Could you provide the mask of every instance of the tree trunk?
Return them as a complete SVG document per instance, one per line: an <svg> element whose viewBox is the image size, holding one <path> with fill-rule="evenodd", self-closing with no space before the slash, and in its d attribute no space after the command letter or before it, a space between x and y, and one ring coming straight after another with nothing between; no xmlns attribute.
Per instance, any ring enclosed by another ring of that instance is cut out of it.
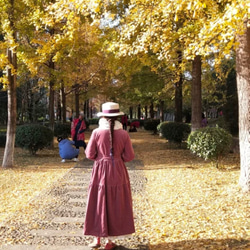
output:
<svg viewBox="0 0 250 250"><path fill-rule="evenodd" d="M250 28L247 28L247 22L245 22L245 30L244 34L237 37L239 44L239 46L236 51L236 63L237 79L237 83L239 106L239 129L240 163L240 174L239 183L243 191L250 192L250 132L250 98Z"/></svg>
<svg viewBox="0 0 250 250"><path fill-rule="evenodd" d="M14 165L14 159L15 139L16 127L17 109L16 88L17 82L16 84L17 76L16 78L17 65L17 61L16 48L11 48L13 49L8 48L10 49L7 49L7 56L10 64L13 66L14 71L13 73L11 69L9 66L7 70L8 82L8 118L7 125L6 142L3 159L2 166L2 167L6 168L13 167ZM13 40L16 41L16 33L13 20L14 12L14 0L10 0L10 7L8 11L9 15L10 28L11 28L13 36Z"/></svg>
<svg viewBox="0 0 250 250"><path fill-rule="evenodd" d="M129 109L130 119L133 119L133 107L130 107Z"/></svg>
<svg viewBox="0 0 250 250"><path fill-rule="evenodd" d="M179 82L175 84L175 122L182 122L182 76L180 76L180 78Z"/></svg>
<svg viewBox="0 0 250 250"><path fill-rule="evenodd" d="M141 117L141 105L139 104L137 108L137 112L138 110L137 115L138 119L142 118Z"/></svg>
<svg viewBox="0 0 250 250"><path fill-rule="evenodd" d="M154 117L154 106L153 102L151 102L150 109L150 118L153 119Z"/></svg>
<svg viewBox="0 0 250 250"><path fill-rule="evenodd" d="M92 119L93 117L93 105L91 100L89 107L89 118Z"/></svg>
<svg viewBox="0 0 250 250"><path fill-rule="evenodd" d="M85 117L86 118L90 118L90 108L89 99L88 99L84 101L84 105L83 109Z"/></svg>
<svg viewBox="0 0 250 250"><path fill-rule="evenodd" d="M78 118L80 113L79 108L80 110L79 105L79 88L77 85L75 88L75 106L76 118Z"/></svg>
<svg viewBox="0 0 250 250"><path fill-rule="evenodd" d="M36 110L36 103L35 96L32 92L31 96L32 98L31 97L32 105L32 120L30 121L35 122L37 121Z"/></svg>
<svg viewBox="0 0 250 250"><path fill-rule="evenodd" d="M145 119L149 118L148 117L148 106L145 106Z"/></svg>
<svg viewBox="0 0 250 250"><path fill-rule="evenodd" d="M55 77L54 73L55 69L55 64L53 60L52 59L52 55L49 61L49 70L50 74L49 89L49 125L51 130L54 131L55 115L54 109L55 105L55 92L54 88L55 82ZM54 28L53 28L49 30L49 32L50 36L54 37L55 32ZM51 145L52 149L54 147L53 140Z"/></svg>
<svg viewBox="0 0 250 250"><path fill-rule="evenodd" d="M54 131L54 119L55 121L54 115L55 117L54 110L54 104L55 100L54 93L55 93L54 88L54 79L53 72L55 68L55 65L51 58L49 65L49 69L51 73L50 75L49 90L49 125L52 131Z"/></svg>
<svg viewBox="0 0 250 250"><path fill-rule="evenodd" d="M175 82L175 118L175 122L182 122L182 108L183 104L182 97L182 90L183 80L182 73L180 73L179 80L176 84ZM178 68L180 68L180 65L182 61L182 51L177 51L178 57Z"/></svg>
<svg viewBox="0 0 250 250"><path fill-rule="evenodd" d="M201 115L202 111L201 102L201 56L196 56L193 61L192 70L192 106L191 125L191 130L194 131L199 128L201 127L201 121L202 117Z"/></svg>
<svg viewBox="0 0 250 250"><path fill-rule="evenodd" d="M51 125L49 125L52 130L54 130L54 82L51 80L49 84L49 124Z"/></svg>
<svg viewBox="0 0 250 250"><path fill-rule="evenodd" d="M63 123L66 123L66 96L64 90L64 85L62 82L60 90L61 100L61 105L62 115L62 119Z"/></svg>
<svg viewBox="0 0 250 250"><path fill-rule="evenodd" d="M62 119L62 115L61 104L60 91L57 90L55 93L56 101L56 119L57 121L61 121Z"/></svg>
<svg viewBox="0 0 250 250"><path fill-rule="evenodd" d="M164 120L164 101L161 100L160 103L160 121L163 122Z"/></svg>
<svg viewBox="0 0 250 250"><path fill-rule="evenodd" d="M16 118L17 114L16 107L17 109L16 100L16 73L12 73L10 67L7 71L9 84L8 87L8 121L7 125L6 142L3 160L2 167L6 168L15 166L14 165L14 152L15 142L16 122ZM13 50L8 49L7 54L9 61L13 66L16 72L17 66L17 61L16 52L12 49Z"/></svg>

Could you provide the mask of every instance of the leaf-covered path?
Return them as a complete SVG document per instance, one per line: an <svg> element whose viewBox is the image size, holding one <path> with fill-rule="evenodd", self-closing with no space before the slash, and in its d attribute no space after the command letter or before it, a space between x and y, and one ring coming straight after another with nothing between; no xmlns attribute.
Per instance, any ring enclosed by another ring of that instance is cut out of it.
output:
<svg viewBox="0 0 250 250"><path fill-rule="evenodd" d="M78 250L90 249L87 246L93 239L89 237L84 237L82 231L84 220L88 185L90 178L92 162L85 159L79 163L72 169L49 190L38 197L33 201L33 205L36 209L32 215L31 213L27 219L25 214L19 214L18 217L11 221L0 229L1 234L0 238L3 245L1 249L10 250L33 250L37 249L56 250ZM138 236L134 235L133 237L127 240L117 241L118 246L116 250L123 249L148 249L145 239L141 240ZM131 172L131 181L133 184L133 191L138 194L143 192L145 179L140 175L140 171Z"/></svg>
<svg viewBox="0 0 250 250"><path fill-rule="evenodd" d="M223 162L223 169L215 169L211 164L193 156L187 149L170 149L166 141L143 130L137 132L130 134L135 149L136 159L127 165L129 171L133 196L133 203L136 227L136 232L130 240L118 241L119 249L167 249L194 250L198 249L239 250L250 249L250 198L248 194L242 193L238 185L239 171L237 155L230 154ZM38 196L30 202L33 212L23 209L22 213L16 213L13 218L0 225L0 245L9 244L1 249L9 250L32 250L36 249L49 250L84 250L91 239L82 236L82 229L86 198L86 194L92 163L84 158L62 178L58 179L50 188L40 192ZM56 161L61 160L56 155Z"/></svg>

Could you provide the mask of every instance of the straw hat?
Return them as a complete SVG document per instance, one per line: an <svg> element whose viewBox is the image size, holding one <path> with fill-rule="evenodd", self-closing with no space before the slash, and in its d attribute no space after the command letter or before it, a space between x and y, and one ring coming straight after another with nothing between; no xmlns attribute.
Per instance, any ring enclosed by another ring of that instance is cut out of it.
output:
<svg viewBox="0 0 250 250"><path fill-rule="evenodd" d="M102 112L97 113L97 116L100 117L102 116L109 117L121 116L125 114L122 112L120 112L119 105L118 103L111 102L107 102L103 104L102 105Z"/></svg>

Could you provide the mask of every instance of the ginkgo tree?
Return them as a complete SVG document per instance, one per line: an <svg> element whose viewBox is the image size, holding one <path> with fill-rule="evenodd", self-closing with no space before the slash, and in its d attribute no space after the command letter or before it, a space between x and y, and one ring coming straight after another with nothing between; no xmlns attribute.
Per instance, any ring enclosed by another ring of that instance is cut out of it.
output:
<svg viewBox="0 0 250 250"><path fill-rule="evenodd" d="M239 107L239 136L241 169L240 174L239 183L243 191L250 192L250 153L249 149L250 145L250 136L249 132L250 122L249 118L250 110L250 86L250 70L249 66L250 60L250 20L250 1L240 1L235 0L231 1L220 1L224 11L221 13L214 12L209 23L207 23L201 31L200 35L203 40L199 43L198 50L203 51L204 46L210 41L213 41L214 49L219 50L221 54L226 53L228 54L232 48L236 48L236 62L237 84ZM215 35L217 39L213 39Z"/></svg>
<svg viewBox="0 0 250 250"><path fill-rule="evenodd" d="M21 19L17 19L16 12L17 9L22 9L24 6L20 3L16 4L16 0L0 1L0 9L1 13L0 22L0 32L3 36L3 41L0 42L0 67L3 71L5 68L5 74L1 77L1 81L4 85L7 90L8 94L8 118L6 138L6 143L3 160L2 167L9 167L13 166L14 158L15 135L16 127L16 98L17 76L17 60L18 38L18 28L20 24ZM4 54L7 49L7 55Z"/></svg>
<svg viewBox="0 0 250 250"><path fill-rule="evenodd" d="M103 67L102 63L93 64L93 60L87 54L87 59L84 63L77 54L84 56L89 48L87 43L78 43L82 29L85 24L89 32L94 34L92 46L94 54L94 58L103 58L108 49L119 57L124 56L139 56L143 53L158 58L150 66L156 71L162 68L161 62L168 67L168 71L175 71L170 82L178 86L181 94L183 72L192 61L193 65L192 76L193 80L192 117L192 125L194 130L200 126L201 96L201 70L203 58L212 53L218 55L214 62L219 64L222 57L229 54L232 49L236 49L237 79L239 106L239 130L241 165L240 184L243 190L250 191L250 146L249 129L250 125L249 114L250 95L249 90L250 79L249 64L250 59L249 42L249 18L250 0L241 1L237 0L132 0L110 1L73 0L69 1L61 0L37 0L32 1L2 0L0 4L1 16L1 25L0 30L5 40L0 42L1 49L0 65L1 69L6 68L7 74L1 80L8 86L9 100L9 117L7 133L7 140L3 166L13 166L13 157L15 133L16 107L15 93L16 77L18 73L17 62L26 64L30 71L39 73L44 82L49 83L50 93L50 118L54 117L53 106L53 93L57 83L62 80L60 71L70 67L75 67L73 85L82 83L90 77L81 77L87 72L96 72ZM109 39L105 42L105 26L111 27L116 35L113 40ZM70 55L70 49L75 56L66 68L65 54ZM65 82L70 88L70 69ZM101 51L99 45L100 36L105 49ZM98 86L98 77L91 84ZM112 77L108 77L103 83L108 83ZM177 106L181 110L181 102ZM93 46L96 42L99 46ZM86 44L87 50L83 50ZM7 48L8 54L4 54ZM75 58L77 63L73 64Z"/></svg>
<svg viewBox="0 0 250 250"><path fill-rule="evenodd" d="M6 69L7 74L0 79L5 85L9 92L8 109L9 113L8 118L7 139L6 141L5 154L2 167L10 167L14 165L13 159L14 153L15 134L16 122L16 80L19 73L16 62L26 64L29 71L39 77L40 82L44 85L48 85L50 92L50 98L49 102L50 108L50 118L52 130L54 121L54 92L57 87L57 80L60 79L58 72L59 68L55 63L59 64L61 56L65 51L64 44L71 44L71 50L74 50L74 37L76 29L85 24L84 18L91 20L92 6L91 1L70 1L25 1L5 0L0 2L1 20L0 31L4 38L1 42L1 57L0 65L1 69ZM8 50L8 56L4 55L7 48ZM94 27L98 27L97 23Z"/></svg>
<svg viewBox="0 0 250 250"><path fill-rule="evenodd" d="M46 10L49 18L44 17L41 19L43 23L42 27L45 25L57 27L60 26L60 31L53 37L51 37L51 43L49 46L53 48L54 54L52 59L56 66L56 73L57 83L63 83L64 89L62 92L66 95L72 92L75 92L76 105L75 109L77 114L79 113L79 95L81 92L86 93L94 89L99 89L104 81L100 81L101 72L103 72L105 57L102 50L103 42L102 32L100 28L100 20L91 18L92 8L96 8L92 1L70 1L72 2L58 0L49 5ZM46 45L41 42L44 38L37 42L41 44L41 49L39 52L39 58L43 54L48 57L50 52Z"/></svg>
<svg viewBox="0 0 250 250"><path fill-rule="evenodd" d="M196 14L194 12L193 2L177 1L130 1L127 13L121 21L122 26L118 42L111 49L119 48L119 54L125 54L138 55L138 53L146 53L148 54L152 52L157 56L158 60L157 64L151 64L151 68L161 68L161 62L168 66L168 69L176 73L172 75L175 83L175 113L176 121L182 121L182 94L183 76L186 66L189 61L194 59L193 69L193 94L196 98L193 98L192 121L192 127L197 128L201 126L201 98L198 98L201 94L201 56L188 50L188 45L196 40L200 31L204 24L204 19L209 14L205 4L200 4Z"/></svg>
<svg viewBox="0 0 250 250"><path fill-rule="evenodd" d="M250 161L249 150L249 135L246 135L244 131L248 131L249 123L247 119L249 112L249 100L250 96L247 90L249 89L249 67L246 62L249 62L248 37L249 0L245 1L231 0L214 1L206 0L184 0L150 1L130 0L127 6L127 12L120 18L119 40L111 48L114 52L117 47L119 48L119 54L137 55L142 52L147 53L151 51L158 55L158 59L166 62L170 62L177 70L182 69L189 60L193 60L193 96L192 101L197 105L192 105L192 125L194 129L199 127L201 104L201 59L212 53L216 53L217 57L214 63L218 64L225 55L229 55L231 50L236 48L237 56L237 76L238 92L240 103L240 115L239 113L240 127L241 168L240 183L243 190L250 191L250 175L249 164L246 163ZM182 54L181 67L178 67L178 56L176 56L179 50ZM195 113L193 112L196 107L199 107ZM194 114L198 118L194 121Z"/></svg>

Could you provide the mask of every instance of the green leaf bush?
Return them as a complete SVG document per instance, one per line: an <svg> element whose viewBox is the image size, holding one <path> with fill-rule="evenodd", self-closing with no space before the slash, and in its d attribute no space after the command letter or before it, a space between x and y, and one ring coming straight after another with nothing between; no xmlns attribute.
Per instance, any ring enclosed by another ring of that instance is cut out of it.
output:
<svg viewBox="0 0 250 250"><path fill-rule="evenodd" d="M217 126L218 127L210 127L202 128L192 132L191 133L188 138L188 147L192 152L198 156L207 160L207 159L216 160L218 167L218 162L219 160L222 156L230 151L232 142L232 135L224 129Z"/></svg>
<svg viewBox="0 0 250 250"><path fill-rule="evenodd" d="M180 143L186 140L187 140L188 136L191 131L190 125L186 123L170 122L163 122L158 125L157 129L162 137L163 137L171 143Z"/></svg>
<svg viewBox="0 0 250 250"><path fill-rule="evenodd" d="M30 124L26 125L18 126L16 132L16 144L17 146L27 150L33 155L35 155L37 151L42 149L50 145L54 137L54 134L52 130L44 126L36 124Z"/></svg>
<svg viewBox="0 0 250 250"><path fill-rule="evenodd" d="M157 130L157 126L160 124L160 120L158 119L146 119L148 120L144 120L144 129L147 130L153 131L156 132Z"/></svg>
<svg viewBox="0 0 250 250"><path fill-rule="evenodd" d="M91 118L88 120L89 124L90 125L98 125L99 122L99 118ZM86 125L87 127L87 124Z"/></svg>
<svg viewBox="0 0 250 250"><path fill-rule="evenodd" d="M61 136L65 138L69 137L71 134L71 123L67 122L69 123L56 123L54 127L54 136L59 137L57 136Z"/></svg>

